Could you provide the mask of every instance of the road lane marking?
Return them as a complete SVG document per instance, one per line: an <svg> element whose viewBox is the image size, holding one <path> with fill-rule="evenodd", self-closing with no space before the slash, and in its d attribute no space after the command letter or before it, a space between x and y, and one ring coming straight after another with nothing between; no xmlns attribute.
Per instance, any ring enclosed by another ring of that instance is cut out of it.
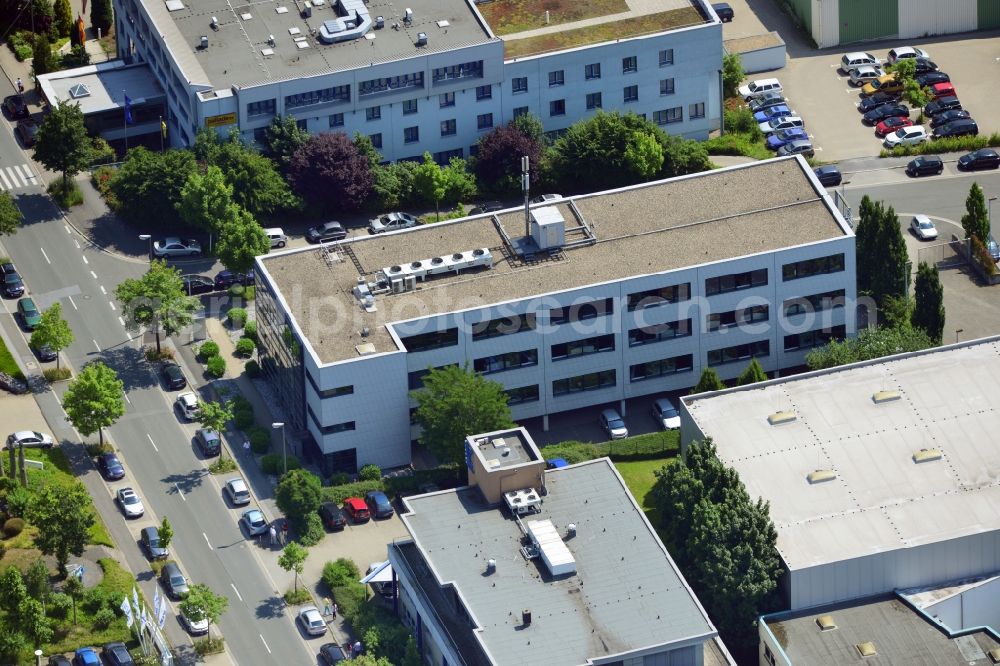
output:
<svg viewBox="0 0 1000 666"><path fill-rule="evenodd" d="M90 272L93 278L96 279L97 279L97 277L96 273L92 270ZM86 261L86 259L84 256L84 260Z"/></svg>
<svg viewBox="0 0 1000 666"><path fill-rule="evenodd" d="M14 184L14 187L20 187L28 184L23 182L22 183L23 177L19 170L15 167L7 167L6 171L9 175L11 180Z"/></svg>
<svg viewBox="0 0 1000 666"><path fill-rule="evenodd" d="M114 302L109 301L109 304L111 308L113 311L116 310L116 306L115 306Z"/></svg>
<svg viewBox="0 0 1000 666"><path fill-rule="evenodd" d="M103 285L99 285L100 290L104 296L107 293L105 288Z"/></svg>
<svg viewBox="0 0 1000 666"><path fill-rule="evenodd" d="M159 450L152 439L150 435L147 432L147 437L155 451L159 452Z"/></svg>
<svg viewBox="0 0 1000 666"><path fill-rule="evenodd" d="M70 225L64 224L64 228L67 234L72 234L72 232L69 226Z"/></svg>
<svg viewBox="0 0 1000 666"><path fill-rule="evenodd" d="M75 238L73 241L77 249L81 249L81 247L79 243Z"/></svg>
<svg viewBox="0 0 1000 666"><path fill-rule="evenodd" d="M211 544L205 532L202 533L207 545L208 545L209 549L213 549L212 548Z"/></svg>
<svg viewBox="0 0 1000 666"><path fill-rule="evenodd" d="M94 344L97 349L98 353L102 351L96 340L92 339L93 344Z"/></svg>
<svg viewBox="0 0 1000 666"><path fill-rule="evenodd" d="M18 167L23 171L26 184L32 185L36 177L34 174L26 164L23 164Z"/></svg>
<svg viewBox="0 0 1000 666"><path fill-rule="evenodd" d="M74 308L76 310L78 310L78 308L71 296L67 296L71 304Z"/></svg>
<svg viewBox="0 0 1000 666"><path fill-rule="evenodd" d="M40 250L43 255L43 256L47 262L47 263L51 264L51 262L48 257L44 250L44 248L40 248Z"/></svg>
<svg viewBox="0 0 1000 666"><path fill-rule="evenodd" d="M3 182L3 189L8 190L13 189L6 175L3 170L0 170L0 178Z"/></svg>
<svg viewBox="0 0 1000 666"><path fill-rule="evenodd" d="M128 403L130 405L132 404L128 395L123 390L123 394L125 398L125 399Z"/></svg>
<svg viewBox="0 0 1000 666"><path fill-rule="evenodd" d="M269 647L263 637L260 633L259 636L264 646L268 653L269 654L271 654L271 651Z"/></svg>
<svg viewBox="0 0 1000 666"><path fill-rule="evenodd" d="M177 483L175 483L175 487L182 500L186 502L186 497L185 499L184 494Z"/></svg>
<svg viewBox="0 0 1000 666"><path fill-rule="evenodd" d="M82 258L84 263L89 265L89 261L85 255L83 255Z"/></svg>
<svg viewBox="0 0 1000 666"><path fill-rule="evenodd" d="M126 326L124 319L120 316L117 318L123 327Z"/></svg>
<svg viewBox="0 0 1000 666"><path fill-rule="evenodd" d="M243 599L239 592L233 583L231 583L231 586L234 591L234 592L240 601L243 602Z"/></svg>

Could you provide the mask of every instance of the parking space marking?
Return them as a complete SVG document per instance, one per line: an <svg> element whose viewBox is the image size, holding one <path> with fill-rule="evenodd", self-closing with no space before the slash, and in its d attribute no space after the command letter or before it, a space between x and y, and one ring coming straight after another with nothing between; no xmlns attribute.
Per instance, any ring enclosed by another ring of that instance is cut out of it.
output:
<svg viewBox="0 0 1000 666"><path fill-rule="evenodd" d="M100 290L103 295L106 295L107 293L105 288L103 285L99 285Z"/></svg>
<svg viewBox="0 0 1000 666"><path fill-rule="evenodd" d="M83 255L82 258L84 263L88 265L89 265L89 261L85 255Z"/></svg>
<svg viewBox="0 0 1000 666"><path fill-rule="evenodd" d="M210 550L212 550L213 549L209 540L206 533L202 532L203 536Z"/></svg>
<svg viewBox="0 0 1000 666"><path fill-rule="evenodd" d="M240 601L243 602L243 599L239 592L233 583L231 583L231 586L234 591L234 592Z"/></svg>
<svg viewBox="0 0 1000 666"><path fill-rule="evenodd" d="M75 310L78 310L78 308L71 296L67 296L68 299Z"/></svg>
<svg viewBox="0 0 1000 666"><path fill-rule="evenodd" d="M40 248L40 250L43 255L43 256L48 264L52 264L46 253L44 249L45 248Z"/></svg>
<svg viewBox="0 0 1000 666"><path fill-rule="evenodd" d="M109 304L112 310L115 311L116 309L114 302L110 301L109 300Z"/></svg>
<svg viewBox="0 0 1000 666"><path fill-rule="evenodd" d="M102 351L96 340L92 339L93 344L94 344L97 349L98 353Z"/></svg>
<svg viewBox="0 0 1000 666"><path fill-rule="evenodd" d="M120 316L117 318L123 327L126 326L124 319Z"/></svg>
<svg viewBox="0 0 1000 666"><path fill-rule="evenodd" d="M269 647L263 637L260 633L259 636L264 646L268 653L269 654L271 654L271 651Z"/></svg>
<svg viewBox="0 0 1000 666"><path fill-rule="evenodd" d="M175 483L175 487L178 493L182 500L186 502L186 497L185 499L184 494L177 483Z"/></svg>
<svg viewBox="0 0 1000 666"><path fill-rule="evenodd" d="M147 437L155 451L159 452L158 448L157 447L149 434L147 432Z"/></svg>
<svg viewBox="0 0 1000 666"><path fill-rule="evenodd" d="M123 394L128 404L130 405L132 404L130 399L127 393L123 390Z"/></svg>

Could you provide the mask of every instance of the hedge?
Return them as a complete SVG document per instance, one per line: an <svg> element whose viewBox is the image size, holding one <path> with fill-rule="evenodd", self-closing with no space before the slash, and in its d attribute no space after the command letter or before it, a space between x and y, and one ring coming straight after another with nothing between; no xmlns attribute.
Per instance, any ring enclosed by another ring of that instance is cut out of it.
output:
<svg viewBox="0 0 1000 666"><path fill-rule="evenodd" d="M398 494L410 494L418 492L422 485L433 484L443 488L448 488L466 484L465 471L464 466L457 463L449 463L433 469L425 470L416 470L412 475L392 477L383 480L387 494L391 496Z"/></svg>
<svg viewBox="0 0 1000 666"><path fill-rule="evenodd" d="M270 475L280 475L284 473L284 455L281 453L272 453L262 457L260 461L260 465L263 472ZM287 470L300 469L302 466L298 458L290 454L287 457Z"/></svg>
<svg viewBox="0 0 1000 666"><path fill-rule="evenodd" d="M650 433L622 439L599 443L597 446L602 455L606 455L615 461L646 460L673 457L679 454L680 448L680 432L676 430Z"/></svg>
<svg viewBox="0 0 1000 666"><path fill-rule="evenodd" d="M13 356L2 339L0 339L0 372L3 372L21 381L25 381L25 377Z"/></svg>
<svg viewBox="0 0 1000 666"><path fill-rule="evenodd" d="M379 480L377 481L362 481L334 486L329 486L322 488L323 500L329 502L334 502L340 505L347 497L363 497L367 492L374 491L386 491L383 481Z"/></svg>
<svg viewBox="0 0 1000 666"><path fill-rule="evenodd" d="M254 425L247 428L246 435L250 442L253 453L260 455L268 453L270 449L271 439L271 433L266 429L260 426Z"/></svg>
<svg viewBox="0 0 1000 666"><path fill-rule="evenodd" d="M987 147L1000 147L1000 132L987 135L973 136L950 137L928 141L912 146L899 146L891 150L882 149L879 157L899 157L917 155L950 153L949 152L971 151Z"/></svg>

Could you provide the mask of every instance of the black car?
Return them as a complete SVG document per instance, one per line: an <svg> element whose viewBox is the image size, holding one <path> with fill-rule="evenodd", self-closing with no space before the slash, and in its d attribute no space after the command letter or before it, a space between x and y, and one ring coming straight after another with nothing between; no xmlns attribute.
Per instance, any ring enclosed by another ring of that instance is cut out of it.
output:
<svg viewBox="0 0 1000 666"><path fill-rule="evenodd" d="M947 96L930 102L924 109L925 115L934 116L945 111L959 109L963 108L958 98L954 96Z"/></svg>
<svg viewBox="0 0 1000 666"><path fill-rule="evenodd" d="M5 112L12 118L27 118L30 114L26 103L22 95L12 95L5 98L3 104Z"/></svg>
<svg viewBox="0 0 1000 666"><path fill-rule="evenodd" d="M481 202L469 211L469 215L476 215L498 211L503 209L504 207L499 201L488 201L486 202Z"/></svg>
<svg viewBox="0 0 1000 666"><path fill-rule="evenodd" d="M958 161L958 168L961 170L971 170L994 169L1000 168L1000 156L995 149L985 148L967 154L960 157Z"/></svg>
<svg viewBox="0 0 1000 666"><path fill-rule="evenodd" d="M860 112L865 113L885 104L897 101L899 99L899 95L895 93L883 92L879 92L872 95L861 99L858 108Z"/></svg>
<svg viewBox="0 0 1000 666"><path fill-rule="evenodd" d="M250 286L254 285L255 275L252 269L246 273L240 273L227 270L224 270L216 274L214 280L216 290L224 290L235 284L240 284L246 286Z"/></svg>
<svg viewBox="0 0 1000 666"><path fill-rule="evenodd" d="M39 129L39 125L30 119L26 119L18 122L15 129L15 132L22 143L23 147L30 147L34 145L36 141L36 137Z"/></svg>
<svg viewBox="0 0 1000 666"><path fill-rule="evenodd" d="M785 103L785 99L781 93L776 91L769 91L750 101L749 105L751 112L757 112L775 106L780 105Z"/></svg>
<svg viewBox="0 0 1000 666"><path fill-rule="evenodd" d="M393 508L387 496L382 491L369 491L365 496L365 501L368 506L373 517L377 519L390 518L393 516L394 512Z"/></svg>
<svg viewBox="0 0 1000 666"><path fill-rule="evenodd" d="M731 6L727 3L713 3L712 6L713 9L719 17L720 21L725 22L731 22L734 17L734 12Z"/></svg>
<svg viewBox="0 0 1000 666"><path fill-rule="evenodd" d="M911 176L936 175L943 173L943 163L940 157L936 155L923 155L915 158L908 163L906 169L906 173Z"/></svg>
<svg viewBox="0 0 1000 666"><path fill-rule="evenodd" d="M221 441L218 433L214 430L201 428L196 431L195 440L203 456L208 457L220 456L221 451Z"/></svg>
<svg viewBox="0 0 1000 666"><path fill-rule="evenodd" d="M21 277L13 264L9 262L0 264L0 273L3 277L3 287L5 295L13 298L22 296L24 292L24 285Z"/></svg>
<svg viewBox="0 0 1000 666"><path fill-rule="evenodd" d="M939 70L938 66L928 58L922 57L913 58L915 65L915 75L921 75Z"/></svg>
<svg viewBox="0 0 1000 666"><path fill-rule="evenodd" d="M309 228L306 233L306 240L311 243L321 243L342 240L347 237L347 232L341 223L333 221L321 225Z"/></svg>
<svg viewBox="0 0 1000 666"><path fill-rule="evenodd" d="M943 83L950 82L950 77L947 73L939 71L931 71L918 75L915 80L921 88L930 86L939 83Z"/></svg>
<svg viewBox="0 0 1000 666"><path fill-rule="evenodd" d="M55 361L57 357L57 354L52 347L46 344L37 346L29 342L29 345L34 353L41 362L48 362Z"/></svg>
<svg viewBox="0 0 1000 666"><path fill-rule="evenodd" d="M332 531L339 531L344 529L347 524L347 518L343 511L333 502L328 502L321 504L318 512L326 529Z"/></svg>
<svg viewBox="0 0 1000 666"><path fill-rule="evenodd" d="M874 125L883 120L890 117L909 117L910 110L905 105L890 103L879 106L865 113L863 117L864 122L870 125Z"/></svg>
<svg viewBox="0 0 1000 666"><path fill-rule="evenodd" d="M72 666L71 661L63 655L54 655L50 656L47 662L47 666Z"/></svg>
<svg viewBox="0 0 1000 666"><path fill-rule="evenodd" d="M186 380L179 366L175 363L164 363L161 368L161 374L168 389L173 390L183 389L187 384Z"/></svg>
<svg viewBox="0 0 1000 666"><path fill-rule="evenodd" d="M126 647L124 643L118 642L105 644L102 651L102 658L110 666L135 666L135 662Z"/></svg>
<svg viewBox="0 0 1000 666"><path fill-rule="evenodd" d="M841 184L842 180L842 175L837 165L824 165L814 169L814 172L820 183L826 187L836 186Z"/></svg>
<svg viewBox="0 0 1000 666"><path fill-rule="evenodd" d="M160 545L159 529L155 526L151 526L142 529L140 535L140 541L150 560L161 559L166 559L169 554L168 549Z"/></svg>
<svg viewBox="0 0 1000 666"><path fill-rule="evenodd" d="M933 138L939 138L965 136L977 136L979 132L978 126L975 120L969 118L965 119L955 120L939 126L934 130Z"/></svg>
<svg viewBox="0 0 1000 666"><path fill-rule="evenodd" d="M215 282L207 276L190 274L182 276L184 288L188 295L196 295L208 293L215 291Z"/></svg>
<svg viewBox="0 0 1000 666"><path fill-rule="evenodd" d="M968 111L962 109L943 111L932 118L930 125L931 129L935 129L938 127L953 121L972 118Z"/></svg>
<svg viewBox="0 0 1000 666"><path fill-rule="evenodd" d="M125 471L121 463L116 454L109 452L98 455L97 462L97 467L104 477L108 480L118 480L123 479L125 475Z"/></svg>
<svg viewBox="0 0 1000 666"><path fill-rule="evenodd" d="M348 659L343 649L337 643L327 643L320 647L319 654L320 660L324 666L332 666Z"/></svg>

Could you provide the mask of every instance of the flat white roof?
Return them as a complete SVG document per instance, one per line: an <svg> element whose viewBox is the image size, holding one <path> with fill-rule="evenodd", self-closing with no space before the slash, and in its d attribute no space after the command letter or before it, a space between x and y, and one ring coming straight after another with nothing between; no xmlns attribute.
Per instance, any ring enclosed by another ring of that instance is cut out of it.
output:
<svg viewBox="0 0 1000 666"><path fill-rule="evenodd" d="M973 342L783 379L703 397L684 398L684 405L701 432L715 442L720 458L738 471L750 494L770 501L772 518L778 531L778 549L789 568L793 570L1000 529L1000 449L996 442L1000 428L1000 336ZM794 411L796 421L770 426L767 416L779 411ZM834 480L810 484L806 475L815 470L834 470ZM939 449L941 459L918 463L912 457L922 449ZM876 404L872 397L878 391L897 391L900 399Z"/></svg>
<svg viewBox="0 0 1000 666"><path fill-rule="evenodd" d="M147 64L125 65L120 59L87 66L40 75L38 79L46 99L54 106L67 103L79 104L84 115L121 108L124 115L124 95L128 95L134 107L148 101L165 99L164 91Z"/></svg>

